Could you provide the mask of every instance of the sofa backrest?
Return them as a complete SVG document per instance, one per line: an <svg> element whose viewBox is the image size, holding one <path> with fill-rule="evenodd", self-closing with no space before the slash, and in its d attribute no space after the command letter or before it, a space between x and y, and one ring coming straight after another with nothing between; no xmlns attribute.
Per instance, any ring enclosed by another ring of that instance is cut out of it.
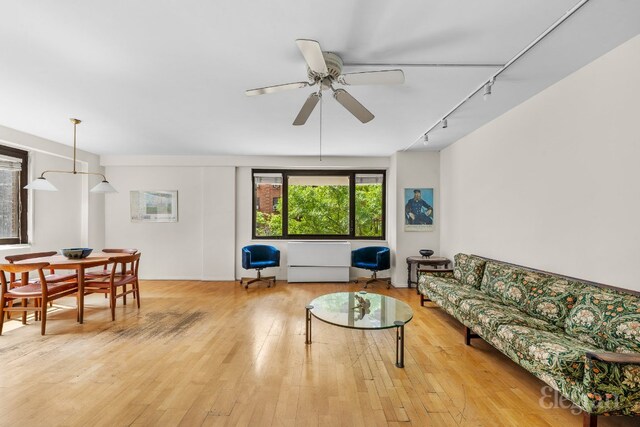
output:
<svg viewBox="0 0 640 427"><path fill-rule="evenodd" d="M453 273L455 278L462 283L466 285L471 286L477 289L480 289L481 282L484 272L486 260L477 256L459 253L454 256L455 265Z"/></svg>
<svg viewBox="0 0 640 427"><path fill-rule="evenodd" d="M560 328L564 327L565 321L581 290L581 286L561 276L541 272L510 264L493 261L488 261L485 268L485 272L482 279L481 290L491 296L500 300L505 304L513 306L531 316L555 325Z"/></svg>
<svg viewBox="0 0 640 427"><path fill-rule="evenodd" d="M582 291L578 297L575 305L569 314L565 322L565 331L570 335L613 352L640 352L640 296L618 291L613 289L602 288L589 284L583 284Z"/></svg>

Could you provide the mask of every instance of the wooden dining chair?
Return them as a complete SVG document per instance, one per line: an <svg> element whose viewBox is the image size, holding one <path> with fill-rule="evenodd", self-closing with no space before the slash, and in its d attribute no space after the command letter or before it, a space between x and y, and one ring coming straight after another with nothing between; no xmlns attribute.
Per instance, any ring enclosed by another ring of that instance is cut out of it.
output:
<svg viewBox="0 0 640 427"><path fill-rule="evenodd" d="M93 271L89 271L85 272L85 278L96 279L102 278L107 279L110 275L110 270L106 264L102 270ZM106 248L101 250L104 253L119 253L128 254L132 255L138 253L138 250L134 248ZM125 265L125 270L121 272L123 274L129 271Z"/></svg>
<svg viewBox="0 0 640 427"><path fill-rule="evenodd" d="M43 269L49 266L49 263L31 263L27 264L0 264L0 281L1 285L0 300L0 334L1 336L6 312L22 312L22 323L26 325L27 311L34 311L40 314L41 324L41 334L44 335L46 330L47 310L49 302L75 293L77 299L78 280L53 283L48 283ZM15 281L16 286L9 288L10 283L5 274L14 275L20 275L20 279ZM38 282L29 281L29 272L38 272ZM17 300L21 300L21 307L16 307L8 303ZM32 307L28 303L29 298L37 302Z"/></svg>
<svg viewBox="0 0 640 427"><path fill-rule="evenodd" d="M139 262L141 254L137 253L132 255L109 258L111 267L108 280L93 279L89 279L84 282L84 288L85 294L98 293L102 293L109 296L112 321L115 320L115 315L116 299L122 297L124 306L126 303L126 294L133 294L137 302L138 310L140 307L140 298L138 278L138 272ZM133 285L131 289L126 289L129 284ZM119 268L122 273L117 273Z"/></svg>
<svg viewBox="0 0 640 427"><path fill-rule="evenodd" d="M5 256L5 260L12 264L18 261L47 257L57 255L57 251L47 251L45 252L29 253L17 255L13 255ZM54 269L50 267L49 274L45 276L47 283L55 283L67 281L76 279L76 273L62 274L56 273ZM37 278L32 280L36 283L39 279Z"/></svg>
<svg viewBox="0 0 640 427"><path fill-rule="evenodd" d="M30 253L5 256L5 260L12 264L16 262L31 259L43 258L56 255L57 251L48 251L44 252ZM64 274L56 273L53 268L49 268L49 274L45 275L48 284L77 280L76 273L66 273ZM9 288L16 286L15 273L10 273ZM32 283L39 283L40 278L33 278L29 280ZM7 312L7 320L10 320L10 312ZM9 302L12 307L13 304L13 300ZM36 313L36 321L37 319L38 313ZM24 301L26 304L28 301Z"/></svg>

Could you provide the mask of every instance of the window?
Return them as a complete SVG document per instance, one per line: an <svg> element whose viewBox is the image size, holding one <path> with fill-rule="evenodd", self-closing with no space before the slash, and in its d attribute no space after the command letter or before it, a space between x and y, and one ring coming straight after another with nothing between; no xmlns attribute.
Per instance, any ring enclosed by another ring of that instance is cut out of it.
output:
<svg viewBox="0 0 640 427"><path fill-rule="evenodd" d="M385 239L385 171L324 171L302 170L253 170L253 199L255 208L253 214L253 238L314 239L348 238L359 239ZM273 201L270 206L262 205L258 207L257 200Z"/></svg>
<svg viewBox="0 0 640 427"><path fill-rule="evenodd" d="M0 146L0 244L16 244L28 242L27 233L27 197L28 191L22 188L27 185L28 163L28 152L16 149L10 147Z"/></svg>
<svg viewBox="0 0 640 427"><path fill-rule="evenodd" d="M363 237L376 237L383 236L383 231L384 219L383 215L384 211L384 174L355 174L355 226L356 236Z"/></svg>

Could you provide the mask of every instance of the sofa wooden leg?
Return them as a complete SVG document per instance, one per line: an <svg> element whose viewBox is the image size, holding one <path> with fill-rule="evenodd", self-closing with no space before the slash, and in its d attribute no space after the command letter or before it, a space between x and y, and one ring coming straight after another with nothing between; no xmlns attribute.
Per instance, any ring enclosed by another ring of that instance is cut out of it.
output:
<svg viewBox="0 0 640 427"><path fill-rule="evenodd" d="M471 329L465 326L464 328L465 340L465 344L467 345L471 345L471 339L474 338L479 338L479 335L476 334L471 331Z"/></svg>
<svg viewBox="0 0 640 427"><path fill-rule="evenodd" d="M583 412L583 427L597 427L597 415L595 414L590 414L586 412Z"/></svg>
<svg viewBox="0 0 640 427"><path fill-rule="evenodd" d="M423 306L424 306L424 302L429 302L432 300L428 298L428 297L421 293L420 294L420 305Z"/></svg>

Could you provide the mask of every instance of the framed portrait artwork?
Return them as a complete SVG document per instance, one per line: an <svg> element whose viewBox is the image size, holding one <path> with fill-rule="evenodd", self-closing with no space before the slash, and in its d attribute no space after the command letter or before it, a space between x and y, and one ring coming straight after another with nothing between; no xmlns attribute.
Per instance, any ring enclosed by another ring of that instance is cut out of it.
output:
<svg viewBox="0 0 640 427"><path fill-rule="evenodd" d="M178 191L155 190L157 191L148 190L144 191L130 191L130 214L132 222L178 222Z"/></svg>
<svg viewBox="0 0 640 427"><path fill-rule="evenodd" d="M434 217L434 199L433 188L404 188L404 203L405 231L433 231Z"/></svg>

